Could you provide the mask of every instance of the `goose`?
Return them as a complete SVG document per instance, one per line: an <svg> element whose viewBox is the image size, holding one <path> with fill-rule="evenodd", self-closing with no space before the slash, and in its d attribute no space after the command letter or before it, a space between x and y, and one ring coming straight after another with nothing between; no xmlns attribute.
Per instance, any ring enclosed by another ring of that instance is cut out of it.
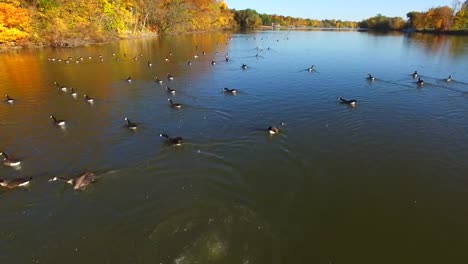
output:
<svg viewBox="0 0 468 264"><path fill-rule="evenodd" d="M149 67L152 67L152 63L149 61L147 62Z"/></svg>
<svg viewBox="0 0 468 264"><path fill-rule="evenodd" d="M446 82L451 82L452 80L452 75L449 75L448 78L445 79Z"/></svg>
<svg viewBox="0 0 468 264"><path fill-rule="evenodd" d="M247 65L246 64L242 64L241 68L245 70L246 68L247 70Z"/></svg>
<svg viewBox="0 0 468 264"><path fill-rule="evenodd" d="M182 108L182 104L178 103L175 103L171 100L173 99L168 99L169 102L171 107L174 108Z"/></svg>
<svg viewBox="0 0 468 264"><path fill-rule="evenodd" d="M197 55L196 53L193 57L196 59L200 58L199 57L198 53Z"/></svg>
<svg viewBox="0 0 468 264"><path fill-rule="evenodd" d="M418 71L415 70L412 74L413 79L414 78L417 78L419 76Z"/></svg>
<svg viewBox="0 0 468 264"><path fill-rule="evenodd" d="M353 99L351 100L347 100L340 97L336 99L340 100L340 103L345 104L347 104L353 107L357 104L357 101Z"/></svg>
<svg viewBox="0 0 468 264"><path fill-rule="evenodd" d="M286 124L282 122L280 123L276 126L269 126L267 129L268 133L271 135L275 135L280 133L280 129L279 127L284 125Z"/></svg>
<svg viewBox="0 0 468 264"><path fill-rule="evenodd" d="M168 93L175 94L175 89L168 87L166 87L166 90Z"/></svg>
<svg viewBox="0 0 468 264"><path fill-rule="evenodd" d="M90 104L94 103L94 98L89 97L86 93L84 96L86 102L87 101L88 103L92 103Z"/></svg>
<svg viewBox="0 0 468 264"><path fill-rule="evenodd" d="M235 89L224 88L224 91L222 92L227 93L234 95L238 94L237 93L237 90Z"/></svg>
<svg viewBox="0 0 468 264"><path fill-rule="evenodd" d="M73 97L77 97L77 92L74 91L74 88L70 88L71 94Z"/></svg>
<svg viewBox="0 0 468 264"><path fill-rule="evenodd" d="M6 152L2 151L1 153L0 151L0 156L3 156L3 162L2 160L3 165L12 167L19 166L21 163L21 161L17 159L10 157Z"/></svg>
<svg viewBox="0 0 468 264"><path fill-rule="evenodd" d="M5 99L6 97L5 101L11 104L14 102L14 99L12 98L7 94L5 94Z"/></svg>
<svg viewBox="0 0 468 264"><path fill-rule="evenodd" d="M217 63L216 62L212 60L211 63L213 66Z"/></svg>
<svg viewBox="0 0 468 264"><path fill-rule="evenodd" d="M187 66L188 64L189 66L193 64L192 63L189 59L187 62Z"/></svg>
<svg viewBox="0 0 468 264"><path fill-rule="evenodd" d="M169 73L167 73L167 79L170 80L174 80L174 77Z"/></svg>
<svg viewBox="0 0 468 264"><path fill-rule="evenodd" d="M163 81L157 77L156 76L155 82L161 84L163 83Z"/></svg>
<svg viewBox="0 0 468 264"><path fill-rule="evenodd" d="M66 122L64 120L60 120L56 119L56 117L52 115L50 115L50 118L54 120L54 124L58 126L63 126L61 127L65 126Z"/></svg>
<svg viewBox="0 0 468 264"><path fill-rule="evenodd" d="M375 79L375 77L370 74L368 74L367 80L370 81L374 81Z"/></svg>
<svg viewBox="0 0 468 264"><path fill-rule="evenodd" d="M66 92L68 88L64 86L60 86L59 83L55 82L53 83L56 85L57 89L62 90L60 91Z"/></svg>
<svg viewBox="0 0 468 264"><path fill-rule="evenodd" d="M5 187L11 189L18 187L25 187L29 185L31 180L32 180L32 177L28 177L30 178L18 178L10 180L8 180L0 179L0 186Z"/></svg>
<svg viewBox="0 0 468 264"><path fill-rule="evenodd" d="M129 77L125 80L130 83L131 81L132 83L132 78L130 77Z"/></svg>
<svg viewBox="0 0 468 264"><path fill-rule="evenodd" d="M161 137L162 137L166 138L168 143L174 146L181 146L183 142L183 138L181 137L176 137L172 138L170 137L166 134L161 133L160 136Z"/></svg>
<svg viewBox="0 0 468 264"><path fill-rule="evenodd" d="M138 61L138 57L135 56L133 59L136 61L137 59Z"/></svg>
<svg viewBox="0 0 468 264"><path fill-rule="evenodd" d="M85 173L75 178L69 179L61 177L55 177L51 179L49 179L49 182L56 181L63 181L71 185L72 185L73 189L76 190L84 190L86 186L90 184L90 183L94 183L97 179L96 175L93 173L89 172L85 172Z"/></svg>
<svg viewBox="0 0 468 264"><path fill-rule="evenodd" d="M230 58L226 56L225 61L228 62L230 61Z"/></svg>
<svg viewBox="0 0 468 264"><path fill-rule="evenodd" d="M130 118L129 120L126 116L124 120L127 121L126 127L127 127L132 130L136 130L138 127L138 125L137 124L130 121Z"/></svg>
<svg viewBox="0 0 468 264"><path fill-rule="evenodd" d="M307 69L308 72L312 72L315 71L315 65L313 65L308 68Z"/></svg>
<svg viewBox="0 0 468 264"><path fill-rule="evenodd" d="M165 59L166 62L169 62L169 58L167 56Z"/></svg>
<svg viewBox="0 0 468 264"><path fill-rule="evenodd" d="M417 84L421 86L425 83L424 82L419 76L417 83Z"/></svg>

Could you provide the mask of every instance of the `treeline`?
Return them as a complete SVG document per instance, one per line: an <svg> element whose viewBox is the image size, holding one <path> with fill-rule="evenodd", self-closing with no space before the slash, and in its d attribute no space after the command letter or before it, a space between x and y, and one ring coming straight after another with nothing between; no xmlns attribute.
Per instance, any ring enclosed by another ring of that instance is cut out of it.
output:
<svg viewBox="0 0 468 264"><path fill-rule="evenodd" d="M252 28L260 26L268 26L291 27L303 27L326 28L354 28L358 26L357 22L350 21L334 20L321 20L311 19L297 18L289 16L274 15L268 14L258 14L255 10L249 9L243 10L231 10L234 14L234 18L238 26L242 28Z"/></svg>
<svg viewBox="0 0 468 264"><path fill-rule="evenodd" d="M130 37L145 34L157 33L161 34L213 30L231 27L234 22L232 13L223 0L0 0L0 45L29 45L74 46L90 42L98 42L112 38Z"/></svg>
<svg viewBox="0 0 468 264"><path fill-rule="evenodd" d="M409 29L422 30L445 31L468 30L468 1L462 2L454 0L456 1L452 1L452 7L447 6L435 7L423 12L415 12L415 11L407 13L408 20L406 21L399 17L387 17L380 14L362 21L359 23L359 27L382 31Z"/></svg>

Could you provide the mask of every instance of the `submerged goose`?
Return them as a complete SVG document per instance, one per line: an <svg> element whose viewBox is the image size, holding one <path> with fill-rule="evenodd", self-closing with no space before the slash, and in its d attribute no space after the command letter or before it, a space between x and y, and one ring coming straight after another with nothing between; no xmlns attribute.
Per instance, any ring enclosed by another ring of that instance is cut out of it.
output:
<svg viewBox="0 0 468 264"><path fill-rule="evenodd" d="M233 88L234 89L224 88L224 91L222 92L227 93L234 95L238 94L237 93L237 90Z"/></svg>
<svg viewBox="0 0 468 264"><path fill-rule="evenodd" d="M60 86L59 83L55 82L53 83L56 85L57 89L61 90L61 91L65 92L69 89L68 88L64 86Z"/></svg>
<svg viewBox="0 0 468 264"><path fill-rule="evenodd" d="M132 130L136 130L138 126L136 123L131 122L129 118L125 117L125 119L123 120L127 121L126 127Z"/></svg>
<svg viewBox="0 0 468 264"><path fill-rule="evenodd" d="M3 162L2 160L3 165L12 167L19 166L21 163L21 161L17 159L10 157L6 152L2 151L1 153L0 151L0 156L3 156Z"/></svg>
<svg viewBox="0 0 468 264"><path fill-rule="evenodd" d="M175 94L175 89L168 87L166 87L166 90L168 93Z"/></svg>
<svg viewBox="0 0 468 264"><path fill-rule="evenodd" d="M55 177L49 180L49 182L56 181L63 181L71 185L72 185L73 189L76 190L84 190L85 187L91 183L94 183L97 179L96 175L90 172L87 172L75 178L69 179L61 177Z"/></svg>
<svg viewBox="0 0 468 264"><path fill-rule="evenodd" d="M269 126L267 129L268 133L271 135L275 135L280 133L280 129L279 127L284 125L286 124L282 122L276 126Z"/></svg>
<svg viewBox="0 0 468 264"><path fill-rule="evenodd" d="M12 98L7 94L5 94L5 101L11 104L14 102L14 99Z"/></svg>
<svg viewBox="0 0 468 264"><path fill-rule="evenodd" d="M18 178L10 180L8 180L0 179L0 186L5 187L11 189L18 187L25 187L29 185L31 180L32 180L32 177L28 177L30 178Z"/></svg>
<svg viewBox="0 0 468 264"><path fill-rule="evenodd" d="M169 102L171 107L174 108L181 108L182 106L183 105L179 103L175 103L171 100L173 99L168 99Z"/></svg>
<svg viewBox="0 0 468 264"><path fill-rule="evenodd" d="M423 85L424 83L424 82L419 76L417 83L419 85Z"/></svg>
<svg viewBox="0 0 468 264"><path fill-rule="evenodd" d="M74 91L74 88L70 88L71 94L73 97L77 97L77 93L78 92Z"/></svg>
<svg viewBox="0 0 468 264"><path fill-rule="evenodd" d="M160 137L162 137L166 138L168 143L175 146L181 146L183 142L183 138L181 137L176 137L172 138L167 135L162 133L161 135L160 133Z"/></svg>
<svg viewBox="0 0 468 264"><path fill-rule="evenodd" d="M58 126L65 126L66 122L64 120L60 120L56 119L56 117L52 115L51 114L49 118L50 118L54 120L54 124Z"/></svg>
<svg viewBox="0 0 468 264"><path fill-rule="evenodd" d="M349 105L353 107L356 106L357 102L357 101L353 99L351 100L347 100L340 97L336 99L340 100L340 103Z"/></svg>
<svg viewBox="0 0 468 264"><path fill-rule="evenodd" d="M94 103L94 98L89 97L86 93L84 96L86 102L87 101L89 103Z"/></svg>

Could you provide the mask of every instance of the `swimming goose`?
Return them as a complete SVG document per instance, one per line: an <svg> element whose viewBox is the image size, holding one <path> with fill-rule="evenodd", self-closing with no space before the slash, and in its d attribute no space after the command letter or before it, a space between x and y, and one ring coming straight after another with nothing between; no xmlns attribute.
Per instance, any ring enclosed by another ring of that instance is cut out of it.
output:
<svg viewBox="0 0 468 264"><path fill-rule="evenodd" d="M169 73L167 73L167 79L170 80L174 80L174 77Z"/></svg>
<svg viewBox="0 0 468 264"><path fill-rule="evenodd" d="M125 80L130 83L131 81L132 83L132 78L130 77L129 77Z"/></svg>
<svg viewBox="0 0 468 264"><path fill-rule="evenodd" d="M66 92L68 88L64 86L60 86L59 83L55 82L53 83L56 85L57 89L62 90L60 91Z"/></svg>
<svg viewBox="0 0 468 264"><path fill-rule="evenodd" d="M187 66L188 64L189 66L193 64L192 63L189 59L187 62Z"/></svg>
<svg viewBox="0 0 468 264"><path fill-rule="evenodd" d="M88 103L92 103L90 104L94 103L94 98L89 97L86 93L84 96L86 102L87 101Z"/></svg>
<svg viewBox="0 0 468 264"><path fill-rule="evenodd" d="M3 156L3 162L2 160L3 165L12 167L19 166L21 163L21 161L17 159L10 157L7 153L3 151L4 152L0 152L0 156Z"/></svg>
<svg viewBox="0 0 468 264"><path fill-rule="evenodd" d="M56 181L63 181L71 185L72 185L73 189L76 190L84 190L85 187L91 183L94 183L97 179L96 175L90 172L85 172L85 173L75 178L69 179L61 177L55 177L49 180L49 182Z"/></svg>
<svg viewBox="0 0 468 264"><path fill-rule="evenodd" d="M181 137L176 137L172 138L170 137L166 134L160 134L160 137L162 137L166 138L168 143L174 146L181 146L183 142L183 138Z"/></svg>
<svg viewBox="0 0 468 264"><path fill-rule="evenodd" d="M340 103L345 104L347 104L353 107L357 104L357 101L353 99L351 100L347 100L340 97L336 99L340 100Z"/></svg>
<svg viewBox="0 0 468 264"><path fill-rule="evenodd" d="M213 66L217 63L216 62L212 60L211 63Z"/></svg>
<svg viewBox="0 0 468 264"><path fill-rule="evenodd" d="M32 180L32 177L28 177L30 178L18 178L10 180L8 180L0 179L0 186L5 187L11 189L18 187L25 187L29 185L31 180Z"/></svg>
<svg viewBox="0 0 468 264"><path fill-rule="evenodd" d="M234 95L238 94L237 93L237 90L235 89L224 88L224 91L222 92L227 93Z"/></svg>
<svg viewBox="0 0 468 264"><path fill-rule="evenodd" d="M70 88L71 95L74 97L76 97L77 96L77 92L74 91L74 88Z"/></svg>
<svg viewBox="0 0 468 264"><path fill-rule="evenodd" d="M312 72L315 71L315 65L313 65L308 68L307 69L308 72Z"/></svg>
<svg viewBox="0 0 468 264"><path fill-rule="evenodd" d="M152 63L149 61L147 62L149 67L152 67Z"/></svg>
<svg viewBox="0 0 468 264"><path fill-rule="evenodd" d="M137 124L130 121L130 118L129 120L126 116L124 120L127 121L126 127L127 127L132 130L136 130L138 126Z"/></svg>
<svg viewBox="0 0 468 264"><path fill-rule="evenodd" d="M155 82L161 84L163 83L163 81L157 77L156 76Z"/></svg>
<svg viewBox="0 0 468 264"><path fill-rule="evenodd" d="M171 107L174 108L181 108L182 106L183 105L179 103L175 103L171 100L173 99L168 99L169 102Z"/></svg>
<svg viewBox="0 0 468 264"><path fill-rule="evenodd" d="M14 99L12 98L7 94L5 94L5 99L6 97L5 101L11 104L14 102Z"/></svg>
<svg viewBox="0 0 468 264"><path fill-rule="evenodd" d="M197 55L196 53L193 57L196 59L200 58L199 57L198 53Z"/></svg>
<svg viewBox="0 0 468 264"><path fill-rule="evenodd" d="M417 78L419 76L418 71L415 70L412 75L413 78Z"/></svg>
<svg viewBox="0 0 468 264"><path fill-rule="evenodd" d="M424 82L419 76L417 83L417 84L421 86L425 83Z"/></svg>
<svg viewBox="0 0 468 264"><path fill-rule="evenodd" d="M166 87L166 90L168 93L175 94L175 89L168 87Z"/></svg>
<svg viewBox="0 0 468 264"><path fill-rule="evenodd" d="M448 78L445 79L446 82L451 82L452 80L452 75L449 75Z"/></svg>
<svg viewBox="0 0 468 264"><path fill-rule="evenodd" d="M271 135L275 135L280 133L280 128L278 127L285 125L285 123L281 122L281 123L277 125L279 126L269 126L267 129L268 133Z"/></svg>
<svg viewBox="0 0 468 264"><path fill-rule="evenodd" d="M58 126L65 126L66 122L64 120L60 120L56 119L56 117L52 115L50 115L50 118L54 120L54 124Z"/></svg>
<svg viewBox="0 0 468 264"><path fill-rule="evenodd" d="M246 68L247 70L247 65L246 64L242 64L241 68L245 70Z"/></svg>
<svg viewBox="0 0 468 264"><path fill-rule="evenodd" d="M375 77L370 74L368 74L367 80L370 81L374 81L375 79Z"/></svg>

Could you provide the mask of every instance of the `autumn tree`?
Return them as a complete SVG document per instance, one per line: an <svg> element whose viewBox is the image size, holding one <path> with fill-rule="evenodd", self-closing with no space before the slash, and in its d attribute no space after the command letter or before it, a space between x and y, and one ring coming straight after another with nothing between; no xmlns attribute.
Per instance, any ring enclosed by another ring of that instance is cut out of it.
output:
<svg viewBox="0 0 468 264"><path fill-rule="evenodd" d="M30 15L28 10L21 8L19 1L11 0L13 1L4 1L0 2L0 44L7 43L16 43L28 37L29 37L31 29L30 24Z"/></svg>

